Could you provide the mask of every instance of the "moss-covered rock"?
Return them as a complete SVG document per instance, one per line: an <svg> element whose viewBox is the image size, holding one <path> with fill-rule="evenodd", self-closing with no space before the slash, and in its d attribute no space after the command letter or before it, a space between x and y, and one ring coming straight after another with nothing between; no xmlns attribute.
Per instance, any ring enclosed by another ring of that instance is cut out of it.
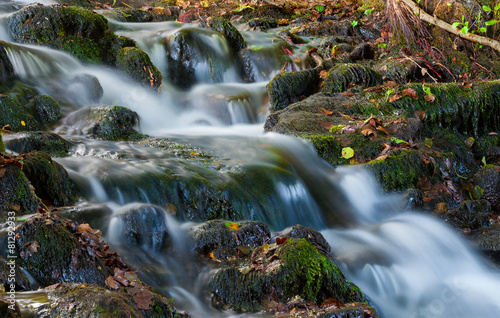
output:
<svg viewBox="0 0 500 318"><path fill-rule="evenodd" d="M42 285L49 285L64 282L94 284L101 286L105 286L105 281L110 273L103 260L95 255L88 252L93 250L91 249L82 248L82 245L75 236L68 230L63 222L52 217L37 214L21 224L17 230L16 247L19 257L20 265L24 268Z"/></svg>
<svg viewBox="0 0 500 318"><path fill-rule="evenodd" d="M28 277L24 273L17 262L13 259L6 260L2 257L0 257L0 285L4 287L4 291L13 291L11 290L20 291L26 291L31 290L31 285Z"/></svg>
<svg viewBox="0 0 500 318"><path fill-rule="evenodd" d="M7 18L8 29L13 40L20 43L25 43L43 45L70 53L85 62L103 64L114 65L116 53L120 48L128 46L136 46L132 40L118 37L110 30L106 19L102 16L89 10L76 7L35 5L25 7Z"/></svg>
<svg viewBox="0 0 500 318"><path fill-rule="evenodd" d="M284 109L289 105L299 101L313 94L318 90L320 78L319 77L320 68L312 69L293 72L288 72L276 75L267 85L267 89L270 97L271 108L276 111Z"/></svg>
<svg viewBox="0 0 500 318"><path fill-rule="evenodd" d="M196 255L202 259L214 259L220 261L226 261L229 259L234 259L238 252L238 247L249 248L255 248L271 238L271 233L267 225L261 222L249 221L234 222L222 220L212 220L190 228L190 234L194 242L193 249Z"/></svg>
<svg viewBox="0 0 500 318"><path fill-rule="evenodd" d="M238 30L234 27L232 23L225 19L221 17L215 17L209 20L209 27L223 34L228 42L230 47L236 52L240 51L246 47L246 42Z"/></svg>
<svg viewBox="0 0 500 318"><path fill-rule="evenodd" d="M127 317L148 318L160 317L171 318L189 317L190 315L178 312L169 299L159 294L146 285L138 282L138 286L123 288L116 291L112 291L99 286L88 284L63 284L52 290L47 289L42 292L46 294L47 299L47 303L34 310L37 317L45 318L54 317L86 317L93 318L104 317L108 318L115 317L123 318Z"/></svg>
<svg viewBox="0 0 500 318"><path fill-rule="evenodd" d="M9 136L9 139L4 142L7 148L18 153L23 152L25 153L33 151L42 151L54 157L65 157L69 155L70 150L74 144L71 142L54 133L49 133L38 131L36 132L26 132Z"/></svg>
<svg viewBox="0 0 500 318"><path fill-rule="evenodd" d="M343 92L351 85L358 85L362 87L370 87L382 84L382 79L381 75L369 68L358 64L349 63L343 64L339 63L329 70L326 78L321 89L322 92L329 93Z"/></svg>
<svg viewBox="0 0 500 318"><path fill-rule="evenodd" d="M461 202L456 208L449 212L444 216L446 220L454 224L458 227L463 228L467 228L473 230L483 227L487 227L490 223L489 221L491 217L491 205L488 200L469 200Z"/></svg>
<svg viewBox="0 0 500 318"><path fill-rule="evenodd" d="M134 80L146 86L158 91L162 83L162 74L154 65L147 54L143 51L134 47L126 47L118 50L116 61L116 67L122 71Z"/></svg>
<svg viewBox="0 0 500 318"><path fill-rule="evenodd" d="M23 214L35 213L40 205L41 203L39 199L35 194L29 181L19 167L8 163L1 168L4 175L0 179L0 187L2 190L0 193L0 210L12 210L19 211Z"/></svg>
<svg viewBox="0 0 500 318"><path fill-rule="evenodd" d="M263 246L252 255L252 265L244 266L239 268L231 267L221 269L217 272L209 283L209 287L212 294L212 305L219 309L232 309L242 312L253 312L261 310L264 306L264 298L283 303L290 299L297 296L305 300L320 303L326 299L333 298L345 302L368 301L358 287L348 281L332 260L324 256L311 244L304 239L289 238L285 243L272 248Z"/></svg>
<svg viewBox="0 0 500 318"><path fill-rule="evenodd" d="M74 204L78 196L78 192L76 187L69 177L67 171L58 163L53 161L49 155L40 151L31 152L24 155L23 171L35 189L35 193L43 200L47 200L55 206L62 206Z"/></svg>
<svg viewBox="0 0 500 318"><path fill-rule="evenodd" d="M51 97L47 95L38 95L33 98L30 101L29 107L33 110L39 122L48 125L55 124L59 120L61 116L59 104Z"/></svg>
<svg viewBox="0 0 500 318"><path fill-rule="evenodd" d="M487 200L491 203L492 208L496 211L500 211L500 167L496 166L482 167L473 177L470 181L473 187L480 187L482 190L482 194L481 198Z"/></svg>
<svg viewBox="0 0 500 318"><path fill-rule="evenodd" d="M144 136L137 132L135 128L138 124L138 113L121 106L90 106L72 113L65 118L64 123L72 132L83 134L90 134L96 137L108 140L135 140L142 139Z"/></svg>

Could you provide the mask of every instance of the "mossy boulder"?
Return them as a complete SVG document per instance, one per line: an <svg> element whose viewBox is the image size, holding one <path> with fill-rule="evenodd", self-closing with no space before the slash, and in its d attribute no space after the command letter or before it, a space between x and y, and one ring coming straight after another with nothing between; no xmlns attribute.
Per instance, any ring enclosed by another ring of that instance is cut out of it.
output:
<svg viewBox="0 0 500 318"><path fill-rule="evenodd" d="M158 91L162 83L162 74L154 65L147 54L143 51L134 47L126 47L121 49L117 52L116 67L121 70L131 78L145 86L150 87L157 91Z"/></svg>
<svg viewBox="0 0 500 318"><path fill-rule="evenodd" d="M492 215L491 209L491 205L489 201L483 199L481 200L469 200L461 202L456 208L450 211L444 216L446 220L452 223L461 228L474 230L483 227L490 225L490 219Z"/></svg>
<svg viewBox="0 0 500 318"><path fill-rule="evenodd" d="M73 143L54 133L50 133L39 131L34 132L25 132L14 135L10 135L8 139L4 142L6 147L13 151L20 153L21 152L42 151L54 157L65 157L69 155L70 150L73 146Z"/></svg>
<svg viewBox="0 0 500 318"><path fill-rule="evenodd" d="M321 233L311 228L299 224L293 226L290 228L282 231L282 236L287 237L298 239L304 239L315 246L320 252L326 255L330 255L331 251L331 248L329 244L326 240Z"/></svg>
<svg viewBox="0 0 500 318"><path fill-rule="evenodd" d="M30 100L29 106L33 110L36 115L39 122L48 125L53 125L59 120L61 116L59 104L51 97L47 95L38 95L34 97Z"/></svg>
<svg viewBox="0 0 500 318"><path fill-rule="evenodd" d="M67 229L72 224L53 217L37 214L21 224L17 230L16 247L19 258L20 265L25 269L42 285L49 285L61 282L91 284L95 284L101 286L105 286L105 280L110 274L109 270L102 259L92 253L92 248L83 248L82 244L76 236Z"/></svg>
<svg viewBox="0 0 500 318"><path fill-rule="evenodd" d="M0 179L0 187L2 190L0 193L0 210L11 210L20 211L21 214L35 213L41 205L40 199L36 196L30 183L26 176L18 166L10 164L7 164L0 168L3 174L3 175Z"/></svg>
<svg viewBox="0 0 500 318"><path fill-rule="evenodd" d="M96 137L108 140L137 140L144 137L135 130L139 120L137 113L122 106L96 106L87 107L74 112L68 115L63 122L66 127L68 132L83 134L90 134Z"/></svg>
<svg viewBox="0 0 500 318"><path fill-rule="evenodd" d="M370 87L382 84L382 78L380 74L365 66L359 64L349 63L339 63L329 70L321 88L321 91L327 93L336 93L345 91L351 85L358 85L364 88L366 87Z"/></svg>
<svg viewBox="0 0 500 318"><path fill-rule="evenodd" d="M116 36L109 28L107 21L103 16L86 9L76 7L35 5L27 6L8 17L7 22L10 35L15 42L23 43L45 45L51 48L68 52L85 62L100 64L114 65L117 51L122 47L135 46L135 42L129 39Z"/></svg>
<svg viewBox="0 0 500 318"><path fill-rule="evenodd" d="M491 203L492 209L496 211L500 211L500 167L496 166L488 166L480 169L473 177L470 181L473 187L480 187L482 190L482 194L481 198L487 200Z"/></svg>
<svg viewBox="0 0 500 318"><path fill-rule="evenodd" d="M28 277L24 273L17 262L13 259L9 259L7 260L0 256L0 285L3 286L5 291L10 291L13 289L17 291L28 291L32 289L31 284ZM12 284L15 288L10 288Z"/></svg>
<svg viewBox="0 0 500 318"><path fill-rule="evenodd" d="M159 317L172 318L189 317L189 315L177 311L171 302L171 299L164 297L144 284L138 283L139 286L124 288L114 291L98 286L90 284L63 284L52 290L48 289L43 290L47 298L47 303L33 310L38 317L44 318L55 317L86 317L93 318L104 317L108 318L115 317L123 318L127 317L148 318Z"/></svg>
<svg viewBox="0 0 500 318"><path fill-rule="evenodd" d="M264 298L277 302L284 303L290 299L297 296L307 301L311 301L319 304L328 298L334 298L344 303L357 302L367 302L366 298L358 287L348 281L332 260L322 254L311 244L304 239L288 238L285 243L273 247L265 246L258 249L252 256L252 265L237 267L229 267L218 270L209 283L209 288L212 295L212 305L216 308L224 310L231 309L241 312L255 312L264 309Z"/></svg>
<svg viewBox="0 0 500 318"><path fill-rule="evenodd" d="M39 151L30 152L23 155L24 158L23 171L35 189L35 193L42 199L50 202L55 206L62 206L74 204L78 196L78 191L74 183L72 182L63 166L56 162L46 153Z"/></svg>
<svg viewBox="0 0 500 318"><path fill-rule="evenodd" d="M294 72L287 72L277 75L271 80L267 86L267 88L270 98L271 108L275 111L281 110L292 104L301 100L318 91L320 81L319 74L320 68L315 69L311 69Z"/></svg>
<svg viewBox="0 0 500 318"><path fill-rule="evenodd" d="M236 52L237 52L247 47L246 42L243 37L238 30L234 27L232 23L225 19L221 17L215 17L211 19L208 24L210 28L223 34L225 37L230 47Z"/></svg>
<svg viewBox="0 0 500 318"><path fill-rule="evenodd" d="M259 246L264 242L270 239L271 235L270 229L263 222L249 221L234 222L222 220L212 220L193 227L189 231L194 242L193 249L196 255L202 259L210 260L211 258L223 262L233 258L238 255L239 247L247 249Z"/></svg>

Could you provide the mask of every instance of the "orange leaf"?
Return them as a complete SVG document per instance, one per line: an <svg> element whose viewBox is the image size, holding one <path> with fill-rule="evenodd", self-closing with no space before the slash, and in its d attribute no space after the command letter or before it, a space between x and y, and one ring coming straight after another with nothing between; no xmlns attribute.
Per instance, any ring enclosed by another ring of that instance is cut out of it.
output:
<svg viewBox="0 0 500 318"><path fill-rule="evenodd" d="M355 94L351 92L342 92L341 94L348 96L352 96Z"/></svg>
<svg viewBox="0 0 500 318"><path fill-rule="evenodd" d="M315 121L318 122L321 126L327 130L329 130L333 127L335 126L335 125L329 122L325 122L317 120Z"/></svg>
<svg viewBox="0 0 500 318"><path fill-rule="evenodd" d="M435 207L435 212L439 213L444 212L446 212L447 211L446 204L445 202L439 202L441 203L437 203Z"/></svg>
<svg viewBox="0 0 500 318"><path fill-rule="evenodd" d="M114 280L115 279L111 276L108 276L105 281L105 284L112 289L118 289L120 286L118 282Z"/></svg>
<svg viewBox="0 0 500 318"><path fill-rule="evenodd" d="M416 91L415 90L411 88L407 88L402 91L402 93L404 96L408 96L414 99L418 99L418 95Z"/></svg>
<svg viewBox="0 0 500 318"><path fill-rule="evenodd" d="M394 81L389 81L385 83L385 86L388 87L396 87L399 85Z"/></svg>
<svg viewBox="0 0 500 318"><path fill-rule="evenodd" d="M0 168L0 178L1 178L5 175L6 171L6 169L4 168Z"/></svg>
<svg viewBox="0 0 500 318"><path fill-rule="evenodd" d="M236 231L240 229L239 227L239 223L229 221L228 220L225 224L228 229L232 231Z"/></svg>
<svg viewBox="0 0 500 318"><path fill-rule="evenodd" d="M78 232L80 233L87 232L91 232L92 230L89 225L90 224L85 223L78 225Z"/></svg>
<svg viewBox="0 0 500 318"><path fill-rule="evenodd" d="M421 121L425 119L426 115L426 111L415 111L414 113L415 117Z"/></svg>
<svg viewBox="0 0 500 318"><path fill-rule="evenodd" d="M355 119L354 118L348 115L344 114L340 112L339 113L339 114L341 117L350 121L353 121L354 123Z"/></svg>
<svg viewBox="0 0 500 318"><path fill-rule="evenodd" d="M434 102L435 100L435 95L431 94L426 94L428 95L424 96L424 99L429 102Z"/></svg>
<svg viewBox="0 0 500 318"><path fill-rule="evenodd" d="M322 77L320 78L324 80L327 79L328 75L328 72L324 70L320 71L319 76Z"/></svg>
<svg viewBox="0 0 500 318"><path fill-rule="evenodd" d="M317 109L317 112L324 115L332 115L333 113L333 112L329 110L325 110L324 108L319 108L321 109Z"/></svg>
<svg viewBox="0 0 500 318"><path fill-rule="evenodd" d="M389 133L384 127L380 126L379 126L375 128L383 132L387 135L389 135Z"/></svg>
<svg viewBox="0 0 500 318"><path fill-rule="evenodd" d="M144 288L143 288L136 292L133 297L136 302L139 309L146 310L151 309L151 308L153 304L152 299L154 295L153 293L148 290Z"/></svg>
<svg viewBox="0 0 500 318"><path fill-rule="evenodd" d="M400 95L396 94L392 95L389 99L389 102L393 102L398 100L402 97Z"/></svg>
<svg viewBox="0 0 500 318"><path fill-rule="evenodd" d="M377 137L377 133L371 129L367 128L368 129L363 129L361 132L364 136L369 137L369 136L373 136Z"/></svg>

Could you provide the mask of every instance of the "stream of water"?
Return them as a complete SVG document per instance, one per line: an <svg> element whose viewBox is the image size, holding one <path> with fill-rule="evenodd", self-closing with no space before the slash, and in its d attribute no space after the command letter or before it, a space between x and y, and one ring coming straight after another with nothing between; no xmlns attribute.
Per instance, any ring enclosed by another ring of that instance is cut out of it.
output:
<svg viewBox="0 0 500 318"><path fill-rule="evenodd" d="M140 118L140 131L153 137L169 137L219 155L231 167L251 167L267 171L272 180L270 193L252 193L249 184L238 184L234 190L248 198L259 196L265 199L252 201L243 209L246 217L266 222L273 230L278 231L299 223L320 230L331 245L338 262L345 274L371 298L385 318L419 317L497 317L500 310L500 275L450 229L439 221L418 213L398 211L398 197L383 194L371 175L359 168L332 168L316 155L312 146L298 139L274 134L264 134L263 126L268 106L266 84L283 66L280 60L266 54L257 55L251 64L257 77L255 83L246 83L239 77L224 39L211 31L198 32L200 44L216 51L229 63L220 82L214 82L207 74L207 65L200 63L196 69L197 84L188 90L178 91L169 80L163 40L182 30L198 27L174 22L148 23L128 23L109 21L115 33L133 38L164 74L163 88L158 94L131 81L112 68L84 65L68 54L46 48L8 43L8 54L18 76L36 86L40 92L56 97L61 103L63 114L67 116L93 103L90 93L79 84L68 85L70 79L83 74L95 76L101 84L104 94L99 104L125 106L138 113ZM192 260L189 246L183 246L185 233L190 223L172 216L159 206L166 205L157 184L141 181L142 176L162 174L167 168L188 179L200 176L199 163L180 159L162 150L125 142L98 141L85 135L81 127L64 119L54 131L78 143L71 157L56 160L64 166L81 189L90 199L82 207L104 206L111 211L110 219L101 225L111 246L120 252L127 261L137 268L146 281L174 299L177 305L197 317L232 315L211 310L202 289L211 272L207 269L193 272L187 264ZM119 217L121 212L132 207L147 215L163 215L164 221L162 227L168 231L180 255L168 256L158 252L160 248L155 241L134 250L124 243L123 232L125 225ZM241 32L250 46L264 47L273 45L273 33ZM0 6L3 18L29 1L4 1ZM209 176L213 182L228 182L230 174L216 173ZM3 21L0 26L0 39L10 43ZM50 0L38 1L50 5Z"/></svg>

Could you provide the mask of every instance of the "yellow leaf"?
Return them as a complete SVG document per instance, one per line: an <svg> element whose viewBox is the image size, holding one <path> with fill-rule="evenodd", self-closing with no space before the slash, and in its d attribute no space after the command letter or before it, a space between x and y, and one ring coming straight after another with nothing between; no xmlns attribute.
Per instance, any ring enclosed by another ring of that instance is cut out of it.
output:
<svg viewBox="0 0 500 318"><path fill-rule="evenodd" d="M342 148L342 158L346 159L350 159L351 158L354 156L354 150L350 147L344 147L346 148Z"/></svg>
<svg viewBox="0 0 500 318"><path fill-rule="evenodd" d="M229 221L228 220L225 224L228 229L232 231L236 231L240 229L239 227L239 223Z"/></svg>
<svg viewBox="0 0 500 318"><path fill-rule="evenodd" d="M21 121L21 124L22 126L26 126L26 123L23 121Z"/></svg>

